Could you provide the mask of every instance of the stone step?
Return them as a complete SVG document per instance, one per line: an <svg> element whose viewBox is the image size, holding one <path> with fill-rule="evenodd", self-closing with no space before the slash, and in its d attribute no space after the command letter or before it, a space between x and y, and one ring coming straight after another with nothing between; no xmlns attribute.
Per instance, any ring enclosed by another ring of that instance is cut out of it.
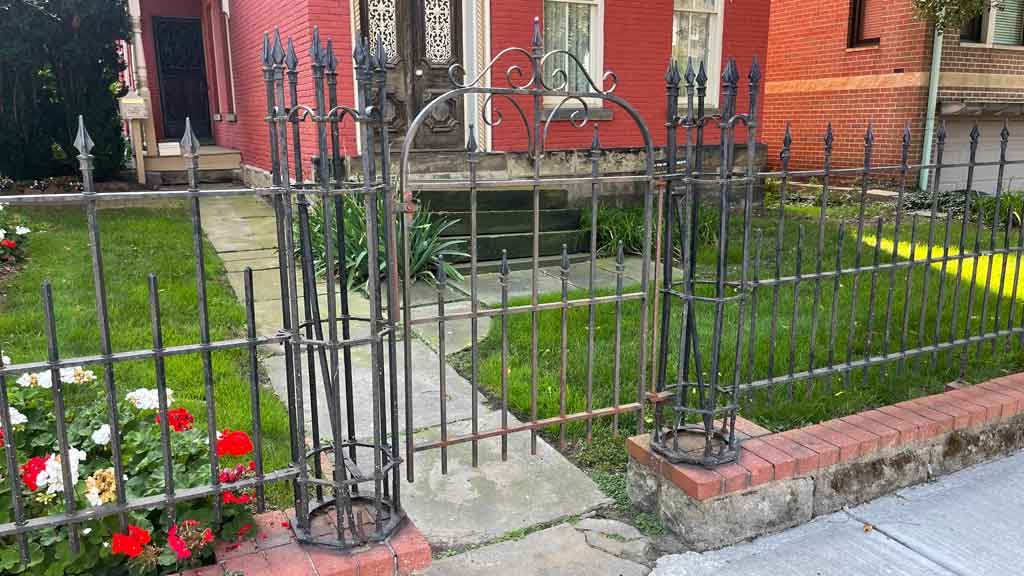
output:
<svg viewBox="0 0 1024 576"><path fill-rule="evenodd" d="M513 233L509 234L482 235L477 238L477 255L478 261L497 261L501 259L503 249L507 251L509 258L525 258L533 256L533 233ZM540 232L539 237L539 252L541 256L555 256L560 255L563 243L570 254L588 251L589 237L586 233L576 230L561 231ZM460 249L467 252L469 247L469 236L458 236L450 239L464 241L461 245ZM468 261L468 257L453 261L457 263Z"/></svg>
<svg viewBox="0 0 1024 576"><path fill-rule="evenodd" d="M533 210L502 210L500 211L477 211L477 234L500 234L533 232ZM543 210L539 212L540 230L547 232L555 231L578 230L580 222L581 210L558 209L556 210ZM435 219L454 222L442 235L447 236L468 236L471 231L471 212L431 212Z"/></svg>
<svg viewBox="0 0 1024 576"><path fill-rule="evenodd" d="M477 191L477 212L499 210L529 210L533 208L534 194L533 189L511 188L490 188ZM426 205L431 212L454 212L469 211L471 195L468 189L453 189L449 190L424 190L416 194L418 202ZM561 189L540 189L540 209L565 209L568 205L568 192Z"/></svg>
<svg viewBox="0 0 1024 576"><path fill-rule="evenodd" d="M533 265L533 259L531 255L523 258L513 258L509 259L509 267L510 271L530 270ZM500 272L500 260L478 261L478 274L488 274ZM561 266L561 258L560 253L556 255L542 256L538 259L538 268L547 268ZM574 264L588 261L590 256L589 252L580 252L569 255L570 263ZM468 275L470 271L470 266L469 261L456 264L456 268L462 273Z"/></svg>

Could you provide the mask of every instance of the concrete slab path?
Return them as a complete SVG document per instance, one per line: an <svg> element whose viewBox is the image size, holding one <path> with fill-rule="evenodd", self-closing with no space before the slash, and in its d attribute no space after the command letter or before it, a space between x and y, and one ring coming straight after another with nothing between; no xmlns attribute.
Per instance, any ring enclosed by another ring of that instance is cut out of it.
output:
<svg viewBox="0 0 1024 576"><path fill-rule="evenodd" d="M726 574L742 574L746 576L872 576L876 575L995 576L1020 573L1021 552L1024 548L1024 532L1020 528L1024 507L1024 457L1024 451L1008 458L959 472L933 483L903 490L894 495L845 511L820 518L806 525L749 543L703 554L690 553L662 557L652 576L706 576Z"/></svg>
<svg viewBox="0 0 1024 576"><path fill-rule="evenodd" d="M497 539L509 532L526 530L584 514L610 502L592 481L545 441L538 439L538 455L530 455L529 432L509 436L509 460L501 462L498 437L480 442L480 467L472 468L468 455L469 443L449 448L450 476L441 476L439 450L416 454L417 481L404 487L403 498L406 509L433 546L473 546ZM248 266L254 269L254 291L257 332L272 335L282 326L275 218L271 206L259 198L241 196L203 201L203 230L225 264L235 295L243 295L243 270ZM440 374L445 371L447 420L451 435L467 432L475 401L481 431L496 429L500 417L481 397L473 398L470 384L436 354L438 342L437 325L419 325L412 343L413 381L413 426L419 442L437 438L440 433ZM372 435L371 366L368 348L353 348L353 378L355 394L357 437ZM316 406L309 402L309 369L303 357L304 391L307 429L316 410L321 438L331 439L326 390L318 385ZM286 373L282 346L263 346L260 359L276 394L285 400ZM436 313L437 291L431 286L416 283L411 289L416 318ZM451 322L445 327L446 352L453 353L470 346L469 321ZM465 294L452 289L444 295L453 312L468 310L469 302ZM353 291L350 300L353 316L366 316L370 306L366 298ZM404 390L404 359L400 351L397 360L399 390ZM317 290L322 313L327 313L326 287L320 284ZM352 322L353 338L366 334L366 323ZM487 335L488 321L479 321L479 337ZM404 394L399 394L399 410L406 410ZM320 383L319 361L313 371Z"/></svg>

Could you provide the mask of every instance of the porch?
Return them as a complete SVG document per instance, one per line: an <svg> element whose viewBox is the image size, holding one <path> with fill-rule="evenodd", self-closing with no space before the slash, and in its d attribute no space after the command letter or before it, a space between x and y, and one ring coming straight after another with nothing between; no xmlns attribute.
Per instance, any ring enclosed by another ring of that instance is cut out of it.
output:
<svg viewBox="0 0 1024 576"><path fill-rule="evenodd" d="M133 166L137 182L152 187L185 183L186 172L178 142L184 134L186 119L190 119L193 130L203 144L203 153L200 158L200 177L203 182L240 181L241 151L229 145L229 134L237 123L229 41L229 0L190 0L171 2L164 0L128 0L133 35L123 46L126 64L124 79L129 91L120 99L120 109L132 150Z"/></svg>

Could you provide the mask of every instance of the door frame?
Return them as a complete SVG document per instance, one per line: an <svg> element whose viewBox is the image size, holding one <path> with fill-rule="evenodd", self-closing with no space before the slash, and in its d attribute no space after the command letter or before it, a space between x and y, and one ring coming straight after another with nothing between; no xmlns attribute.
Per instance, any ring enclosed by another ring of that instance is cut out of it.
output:
<svg viewBox="0 0 1024 576"><path fill-rule="evenodd" d="M213 138L212 117L212 110L210 102L208 71L206 65L206 37L201 16L194 17L180 16L152 16L154 58L156 66L157 85L160 97L161 121L161 132L164 141L175 140L167 136L167 114L166 110L167 100L164 88L164 78L162 72L162 68L160 44L161 40L158 23L163 22L196 22L199 28L201 40L200 47L203 56L200 60L202 81L204 86L203 95L207 110L206 121L208 125L209 140Z"/></svg>

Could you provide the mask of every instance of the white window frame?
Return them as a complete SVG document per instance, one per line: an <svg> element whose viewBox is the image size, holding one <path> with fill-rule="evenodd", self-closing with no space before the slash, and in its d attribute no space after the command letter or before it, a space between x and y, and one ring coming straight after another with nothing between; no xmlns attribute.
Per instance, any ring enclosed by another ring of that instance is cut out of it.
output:
<svg viewBox="0 0 1024 576"><path fill-rule="evenodd" d="M719 105L719 97L721 81L721 68L724 32L724 6L725 0L716 0L716 6L715 10L695 9L682 9L676 8L678 0L674 0L672 16L672 54L675 55L675 47L676 33L674 24L676 12L681 12L714 14L715 32L709 37L708 58L706 73L708 77L705 105L706 109L717 109ZM679 62L680 72L685 73L687 62ZM680 100L680 106L686 106L685 91Z"/></svg>
<svg viewBox="0 0 1024 576"><path fill-rule="evenodd" d="M549 2L555 2L565 4L582 4L591 6L591 33L590 44L591 61L587 72L598 87L603 89L602 79L605 74L603 60L604 38L604 0L544 0L545 5ZM545 96L544 103L546 107L555 107L565 98L554 96ZM587 105L593 107L599 107L603 106L603 100L599 98L585 98ZM579 101L571 100L563 103L562 108L581 108ZM549 52L555 48L546 44L545 37L545 51ZM545 31L548 23L544 22ZM570 66L576 66L572 62ZM542 69L541 74L545 74Z"/></svg>

